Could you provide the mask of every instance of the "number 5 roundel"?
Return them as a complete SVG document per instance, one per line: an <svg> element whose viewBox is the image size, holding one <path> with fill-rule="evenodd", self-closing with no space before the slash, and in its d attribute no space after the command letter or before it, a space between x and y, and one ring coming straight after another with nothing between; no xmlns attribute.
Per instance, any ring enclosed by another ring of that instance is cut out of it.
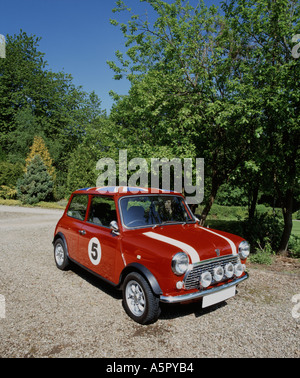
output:
<svg viewBox="0 0 300 378"><path fill-rule="evenodd" d="M99 265L101 258L101 246L99 241L97 238L93 237L89 242L88 249L89 258L93 265Z"/></svg>

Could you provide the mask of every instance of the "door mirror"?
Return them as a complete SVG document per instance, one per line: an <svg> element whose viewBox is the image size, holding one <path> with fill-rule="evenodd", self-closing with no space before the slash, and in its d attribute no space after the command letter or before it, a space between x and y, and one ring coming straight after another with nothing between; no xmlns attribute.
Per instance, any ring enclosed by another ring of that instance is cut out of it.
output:
<svg viewBox="0 0 300 378"><path fill-rule="evenodd" d="M117 234L115 235L119 235L119 229L118 225L116 221L111 221L110 224L110 228L112 229L112 233Z"/></svg>

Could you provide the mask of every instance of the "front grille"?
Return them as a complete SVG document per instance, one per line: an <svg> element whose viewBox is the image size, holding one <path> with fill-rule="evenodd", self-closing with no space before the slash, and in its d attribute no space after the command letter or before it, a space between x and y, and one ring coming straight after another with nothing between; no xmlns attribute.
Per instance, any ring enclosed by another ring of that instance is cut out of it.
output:
<svg viewBox="0 0 300 378"><path fill-rule="evenodd" d="M200 288L200 279L202 272L209 271L213 277L213 269L218 266L222 266L224 268L226 264L230 263L235 264L240 261L238 255L231 255L229 256L221 257L209 260L210 261L204 261L193 265L192 270L188 271L184 279L184 286L187 290L191 289ZM227 279L224 275L223 281ZM212 284L215 283L213 279Z"/></svg>

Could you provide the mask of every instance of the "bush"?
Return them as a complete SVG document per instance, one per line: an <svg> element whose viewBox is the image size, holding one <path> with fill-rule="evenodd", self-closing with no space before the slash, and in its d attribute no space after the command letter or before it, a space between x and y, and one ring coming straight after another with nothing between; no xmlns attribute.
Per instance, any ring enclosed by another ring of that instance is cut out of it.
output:
<svg viewBox="0 0 300 378"><path fill-rule="evenodd" d="M30 149L30 153L28 155L26 159L26 168L28 165L36 155L39 155L41 159L45 165L48 172L52 179L54 179L55 175L55 170L53 166L53 161L51 158L47 148L43 139L41 136L35 136L33 142L33 143Z"/></svg>
<svg viewBox="0 0 300 378"><path fill-rule="evenodd" d="M211 219L206 222L210 227L238 235L248 240L251 246L251 255L257 252L260 254L256 257L260 259L264 253L266 254L275 252L278 250L283 228L283 220L276 215L269 213L259 213L253 218L242 221L232 220L215 220ZM295 247L294 245L294 250L296 251Z"/></svg>
<svg viewBox="0 0 300 378"><path fill-rule="evenodd" d="M242 236L248 240L252 247L252 250L257 251L257 250L264 251L268 250L273 251L277 251L279 246L283 228L283 220L276 216L265 213L260 213L262 214L257 214L254 218L246 220L243 224L243 234Z"/></svg>
<svg viewBox="0 0 300 378"><path fill-rule="evenodd" d="M288 248L289 252L291 256L291 257L296 258L300 258L300 239L299 237L292 234L289 241Z"/></svg>
<svg viewBox="0 0 300 378"><path fill-rule="evenodd" d="M13 163L6 162L2 161L1 163L0 161L0 186L15 187L17 183L17 180L23 175L24 171L24 167L22 164L18 163L13 164Z"/></svg>
<svg viewBox="0 0 300 378"><path fill-rule="evenodd" d="M266 251L260 250L255 253L256 254L251 254L250 258L249 258L252 263L262 264L267 265L271 265L273 261L273 258L274 254Z"/></svg>
<svg viewBox="0 0 300 378"><path fill-rule="evenodd" d="M1 186L0 187L0 197L6 199L16 199L17 193L17 191L15 187L12 187L3 185Z"/></svg>
<svg viewBox="0 0 300 378"><path fill-rule="evenodd" d="M17 194L22 203L27 204L34 204L44 200L49 199L51 193L53 189L53 183L51 178L44 163L39 155L36 155L32 160L27 167L27 172L25 173L23 178L18 181L17 186Z"/></svg>

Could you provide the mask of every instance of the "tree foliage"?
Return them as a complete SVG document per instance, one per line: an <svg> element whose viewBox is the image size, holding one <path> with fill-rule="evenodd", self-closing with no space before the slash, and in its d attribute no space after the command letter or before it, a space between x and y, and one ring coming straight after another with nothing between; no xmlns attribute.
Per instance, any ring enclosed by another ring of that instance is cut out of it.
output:
<svg viewBox="0 0 300 378"><path fill-rule="evenodd" d="M292 214L299 184L300 153L299 148L300 139L299 112L300 94L299 90L300 70L299 62L292 57L292 38L300 29L300 9L299 2L291 0L270 1L264 0L255 1L251 0L232 0L222 6L235 37L242 75L240 81L244 87L248 86L248 94L252 100L252 108L258 109L260 113L254 136L257 146L252 158L255 163L263 172L263 179L261 183L265 192L272 191L282 208L284 220L284 229L279 247L280 252L286 252L292 228Z"/></svg>
<svg viewBox="0 0 300 378"><path fill-rule="evenodd" d="M178 0L170 4L161 0L147 1L157 13L157 18L153 25L133 13L127 24L119 24L127 42L129 60L125 61L122 55L117 54L121 66L111 65L118 73L126 74L132 85L129 97L120 100L111 116L131 134L131 129L137 128L133 138L139 140L151 150L153 135L157 144L169 149L174 156L187 157L204 157L206 184L208 191L207 202L202 214L203 223L217 195L219 188L243 162L250 149L249 141L253 136L254 126L249 121L249 98L245 93L238 97L238 90L246 92L237 79L239 67L229 43L232 37L227 20L218 13L216 7L207 7L201 0L194 9L187 1ZM116 11L123 11L126 7L122 1L118 1ZM257 113L252 110L251 118L255 119ZM117 26L118 21L111 21Z"/></svg>
<svg viewBox="0 0 300 378"><path fill-rule="evenodd" d="M205 199L201 218L203 225L216 198L223 203L248 203L250 224L265 221L255 215L255 208L259 197L268 198L271 204L282 207L284 221L281 235L273 240L280 252L286 251L291 231L293 212L300 208L299 160L300 122L299 116L300 94L299 90L300 70L299 60L292 55L293 38L300 30L300 4L294 0L228 0L222 3L222 11L214 6L206 6L204 1L170 0L139 0L151 9L152 20L146 15L138 15L121 0L117 0L113 11L117 18L110 22L120 29L125 39L125 52L117 51L115 61L108 62L117 80L128 79L131 85L128 95L122 96L112 92L115 102L109 117L101 109L101 101L94 92L87 93L74 85L72 76L63 72L55 73L48 69L44 54L38 50L40 38L28 35L22 31L16 35L6 37L6 59L0 59L0 159L3 170L1 186L15 180L15 174L9 179L8 168L13 166L16 173L28 157L32 178L23 177L24 195L19 184L19 194L22 198L35 188L29 184L37 178L31 167L34 159L34 172L40 170L45 180L39 187L42 193L51 187L57 200L78 187L95 186L97 177L96 162L103 157L109 157L118 162L120 150L127 149L128 158L143 157L149 162L151 158L205 158ZM127 22L120 22L116 19L126 14ZM32 192L31 197L37 199L37 193Z"/></svg>
<svg viewBox="0 0 300 378"><path fill-rule="evenodd" d="M123 1L119 0L114 12L130 12L127 24L112 20L112 24L119 26L126 40L127 58L120 51L116 53L117 62L108 62L116 74L115 79L126 77L133 83L128 97L119 98L112 115L113 119L123 127L131 143L139 144L152 153L157 145L167 149L176 156L187 153L192 157L205 157L205 169L206 205L202 213L202 222L206 218L221 186L227 182L235 182L249 192L250 212L253 216L259 189L272 195L275 201L279 201L282 208L285 222L279 251L286 251L291 230L293 205L299 183L299 64L292 56L292 37L299 29L299 3L292 0L269 1L233 0L223 3L223 15L213 6L208 8L201 0L194 8L188 1L176 0L170 3L162 0L144 0L156 13L156 20L152 25L147 18L143 19L128 8ZM155 146L151 145L152 137L156 140Z"/></svg>
<svg viewBox="0 0 300 378"><path fill-rule="evenodd" d="M56 73L47 69L47 64L42 53L38 49L40 38L28 35L22 31L18 34L13 36L6 35L6 59L0 59L0 146L9 161L23 161L29 151L29 146L32 146L34 135L40 135L45 140L56 167L63 171L67 171L67 162L69 154L73 151L82 140L87 125L98 116L105 116L100 107L101 102L95 93L88 94L74 85L72 76L63 72Z"/></svg>
<svg viewBox="0 0 300 378"><path fill-rule="evenodd" d="M35 155L35 157L31 160L23 177L23 178L18 181L17 186L17 193L18 197L23 203L28 204L34 204L39 202L45 200L49 199L53 189L53 182L50 176L44 163L39 155Z"/></svg>
<svg viewBox="0 0 300 378"><path fill-rule="evenodd" d="M35 136L29 153L25 161L26 165L26 169L28 167L32 160L36 155L39 155L45 165L47 169L47 171L52 178L54 178L55 172L55 170L53 166L53 161L50 156L49 152L42 137L38 136Z"/></svg>

